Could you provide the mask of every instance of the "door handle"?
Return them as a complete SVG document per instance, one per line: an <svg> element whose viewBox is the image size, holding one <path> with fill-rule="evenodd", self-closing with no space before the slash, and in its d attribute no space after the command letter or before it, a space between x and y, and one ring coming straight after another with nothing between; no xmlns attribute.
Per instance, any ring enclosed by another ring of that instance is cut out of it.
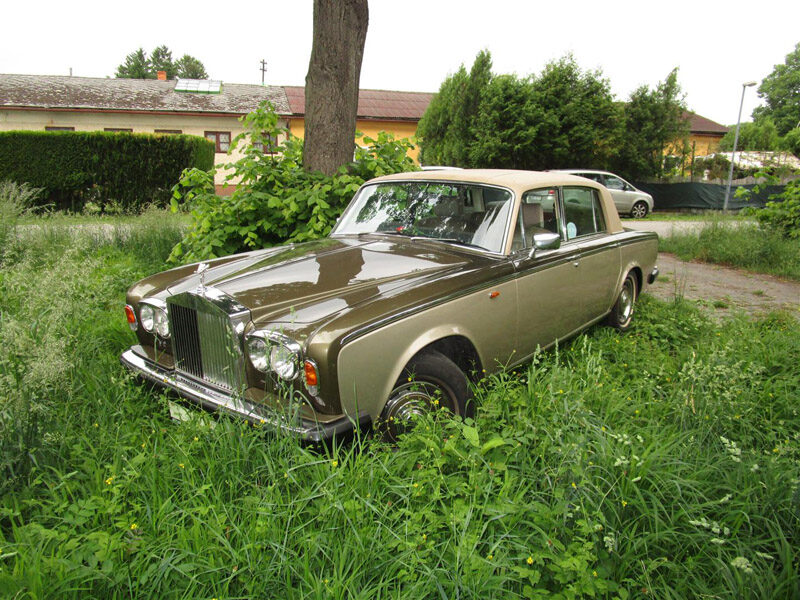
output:
<svg viewBox="0 0 800 600"><path fill-rule="evenodd" d="M573 261L573 263L572 263L575 268L579 267L580 262L578 261Z"/></svg>

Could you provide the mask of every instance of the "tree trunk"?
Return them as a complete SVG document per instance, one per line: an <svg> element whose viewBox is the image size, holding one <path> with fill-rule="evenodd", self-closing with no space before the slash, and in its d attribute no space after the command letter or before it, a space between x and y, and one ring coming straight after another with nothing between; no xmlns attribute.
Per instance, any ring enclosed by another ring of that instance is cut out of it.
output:
<svg viewBox="0 0 800 600"><path fill-rule="evenodd" d="M352 161L353 157L360 73L368 22L368 0L314 0L313 31L313 43L305 89L305 118L304 169L311 171L320 171L331 176L342 165Z"/></svg>

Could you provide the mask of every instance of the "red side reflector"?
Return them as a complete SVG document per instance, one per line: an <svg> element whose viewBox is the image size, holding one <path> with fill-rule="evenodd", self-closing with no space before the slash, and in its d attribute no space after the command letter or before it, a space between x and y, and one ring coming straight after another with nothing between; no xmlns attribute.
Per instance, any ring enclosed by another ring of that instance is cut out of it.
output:
<svg viewBox="0 0 800 600"><path fill-rule="evenodd" d="M126 305L125 308L125 312L128 323L132 325L136 323L136 317L133 309L130 305Z"/></svg>
<svg viewBox="0 0 800 600"><path fill-rule="evenodd" d="M304 363L305 382L307 386L318 386L318 376L316 368L314 364L310 361L306 360Z"/></svg>
<svg viewBox="0 0 800 600"><path fill-rule="evenodd" d="M492 291L489 296L491 300L499 296L501 292L497 291Z"/></svg>

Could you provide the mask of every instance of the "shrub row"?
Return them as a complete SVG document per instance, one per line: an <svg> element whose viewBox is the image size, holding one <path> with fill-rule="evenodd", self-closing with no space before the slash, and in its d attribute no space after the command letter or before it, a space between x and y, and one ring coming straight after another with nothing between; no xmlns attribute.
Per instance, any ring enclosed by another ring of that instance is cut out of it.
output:
<svg viewBox="0 0 800 600"><path fill-rule="evenodd" d="M185 168L197 167L206 170L213 167L215 146L209 141L197 136L179 135L164 136L135 133L10 131L0 133L0 180L10 180L43 188L45 192L41 202L54 205L58 209L81 210L87 201L116 202L124 210L137 210L149 203L163 204L168 201L171 189Z"/></svg>

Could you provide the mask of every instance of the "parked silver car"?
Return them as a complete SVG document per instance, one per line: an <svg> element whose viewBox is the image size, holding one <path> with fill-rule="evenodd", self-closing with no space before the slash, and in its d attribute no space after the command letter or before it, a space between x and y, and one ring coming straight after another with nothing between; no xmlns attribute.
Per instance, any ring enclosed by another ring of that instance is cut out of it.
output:
<svg viewBox="0 0 800 600"><path fill-rule="evenodd" d="M617 175L606 171L579 169L564 169L559 171L568 173L587 178L602 184L610 191L619 215L628 215L634 218L645 218L653 209L653 199L651 195L638 189L634 186Z"/></svg>

